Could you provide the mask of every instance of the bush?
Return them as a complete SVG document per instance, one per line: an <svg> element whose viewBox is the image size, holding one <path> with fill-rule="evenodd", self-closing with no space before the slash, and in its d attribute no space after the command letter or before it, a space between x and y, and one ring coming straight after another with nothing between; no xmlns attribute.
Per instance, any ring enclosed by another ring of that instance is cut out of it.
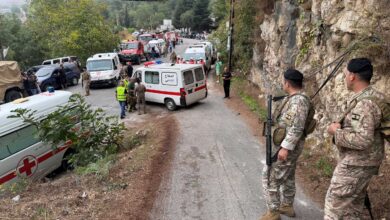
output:
<svg viewBox="0 0 390 220"><path fill-rule="evenodd" d="M82 96L76 94L71 96L69 102L54 112L48 115L46 119L42 120L34 117L34 112L28 109L17 109L12 111L16 114L11 117L13 118L18 117L22 118L25 122L31 124L37 128L37 135L45 142L55 147L59 146L68 141L72 141L72 149L76 152L68 157L69 163L74 167L81 166L85 166L92 162L95 162L117 152L122 143L124 127L123 123L119 123L116 116L107 116L100 108L93 110L89 104L87 104Z"/></svg>

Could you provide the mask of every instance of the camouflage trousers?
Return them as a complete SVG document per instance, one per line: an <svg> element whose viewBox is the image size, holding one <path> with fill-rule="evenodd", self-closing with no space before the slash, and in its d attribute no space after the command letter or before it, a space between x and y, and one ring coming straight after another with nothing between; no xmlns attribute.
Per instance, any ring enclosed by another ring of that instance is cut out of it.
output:
<svg viewBox="0 0 390 220"><path fill-rule="evenodd" d="M339 163L336 167L325 199L324 218L326 220L337 220L346 219L351 220L370 219L370 217L367 209L364 205L364 201L368 186L370 181L373 176L378 174L379 167L375 166L370 167L362 166L353 166Z"/></svg>
<svg viewBox="0 0 390 220"><path fill-rule="evenodd" d="M271 169L264 165L262 176L263 188L267 206L269 210L278 210L281 204L293 205L295 195L296 191L295 182L295 177L296 165L298 158L302 151L303 146L296 146L296 148L294 151L290 151L286 161L278 161L272 164ZM270 172L269 177L269 182L268 179L268 172Z"/></svg>

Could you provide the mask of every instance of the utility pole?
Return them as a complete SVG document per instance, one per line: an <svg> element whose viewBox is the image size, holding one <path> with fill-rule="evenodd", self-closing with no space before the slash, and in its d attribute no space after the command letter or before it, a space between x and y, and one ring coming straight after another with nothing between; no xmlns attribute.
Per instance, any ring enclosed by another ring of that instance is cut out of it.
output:
<svg viewBox="0 0 390 220"><path fill-rule="evenodd" d="M228 69L230 73L232 70L232 65L233 47L233 43L234 25L234 4L235 0L230 0L230 8L229 25L229 30L228 43L229 49L228 47L229 52L228 63Z"/></svg>

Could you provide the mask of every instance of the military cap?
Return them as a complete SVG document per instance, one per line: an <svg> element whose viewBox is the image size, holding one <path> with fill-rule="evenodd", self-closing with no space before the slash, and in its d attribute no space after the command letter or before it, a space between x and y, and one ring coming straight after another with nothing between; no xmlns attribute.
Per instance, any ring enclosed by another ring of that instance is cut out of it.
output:
<svg viewBox="0 0 390 220"><path fill-rule="evenodd" d="M297 82L302 82L303 80L303 74L297 70L293 69L289 69L285 71L284 76L285 79Z"/></svg>
<svg viewBox="0 0 390 220"><path fill-rule="evenodd" d="M366 58L354 58L356 59L352 59L348 62L347 69L348 71L359 75L362 79L364 79L368 81L372 78L373 72L373 67L370 60Z"/></svg>

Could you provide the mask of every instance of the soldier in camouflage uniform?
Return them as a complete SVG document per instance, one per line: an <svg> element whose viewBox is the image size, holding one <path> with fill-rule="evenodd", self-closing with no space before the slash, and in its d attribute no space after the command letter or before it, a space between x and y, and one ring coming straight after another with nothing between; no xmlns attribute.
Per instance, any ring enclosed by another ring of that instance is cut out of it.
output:
<svg viewBox="0 0 390 220"><path fill-rule="evenodd" d="M328 128L328 133L334 136L334 142L339 152L339 160L332 177L325 201L325 215L324 219L370 219L368 211L364 206L364 200L367 192L367 188L372 177L378 174L379 167L384 157L384 140L377 129L380 125L381 119L381 111L378 106L370 97L384 98L383 94L379 93L370 86L370 81L373 74L373 68L370 61L365 58L351 59L344 71L347 88L355 93L351 99L344 118L338 123L332 123Z"/></svg>
<svg viewBox="0 0 390 220"><path fill-rule="evenodd" d="M280 149L277 156L278 160L272 164L271 168L265 166L262 175L264 191L268 210L266 214L261 217L261 220L269 220L280 219L280 214L292 217L296 216L293 208L293 204L296 190L295 185L295 172L297 160L303 149L305 139L304 130L307 116L309 112L310 104L310 99L302 92L303 84L303 74L296 70L290 69L285 72L284 77L283 89L289 96L285 98L280 106L280 111L275 111L274 120L276 124L275 127L284 129L285 135L277 142L272 145ZM269 177L267 172L270 172Z"/></svg>

